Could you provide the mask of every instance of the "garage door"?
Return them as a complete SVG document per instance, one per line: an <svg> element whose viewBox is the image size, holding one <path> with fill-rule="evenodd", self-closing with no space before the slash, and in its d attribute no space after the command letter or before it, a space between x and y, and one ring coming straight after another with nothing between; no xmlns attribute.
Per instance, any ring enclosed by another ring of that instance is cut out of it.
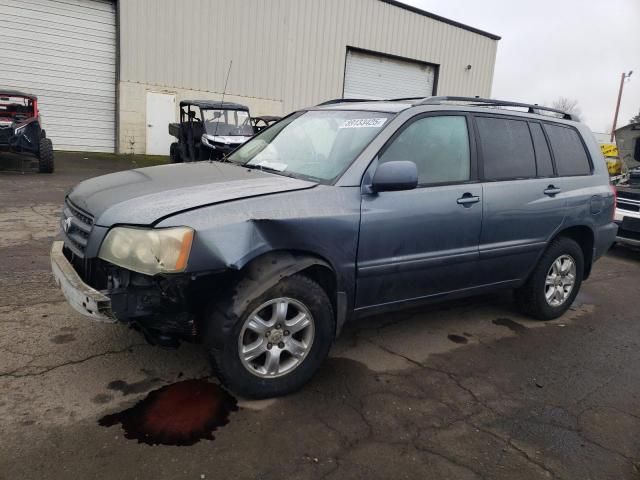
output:
<svg viewBox="0 0 640 480"><path fill-rule="evenodd" d="M347 54L343 98L356 98L385 99L415 97L426 97L432 95L435 77L435 67L421 63L392 58L384 56L352 50L348 50Z"/></svg>
<svg viewBox="0 0 640 480"><path fill-rule="evenodd" d="M116 34L115 2L104 0L0 0L1 21L0 36L0 88L10 88L37 95L45 129L57 150L114 151L115 137Z"/></svg>

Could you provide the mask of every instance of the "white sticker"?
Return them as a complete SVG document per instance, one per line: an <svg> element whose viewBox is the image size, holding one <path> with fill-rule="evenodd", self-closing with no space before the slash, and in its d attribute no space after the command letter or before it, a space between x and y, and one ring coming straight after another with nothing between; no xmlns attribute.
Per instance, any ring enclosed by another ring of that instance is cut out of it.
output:
<svg viewBox="0 0 640 480"><path fill-rule="evenodd" d="M383 126L387 120L386 118L366 118L362 119L354 119L346 120L340 128L342 129L353 128L379 128Z"/></svg>

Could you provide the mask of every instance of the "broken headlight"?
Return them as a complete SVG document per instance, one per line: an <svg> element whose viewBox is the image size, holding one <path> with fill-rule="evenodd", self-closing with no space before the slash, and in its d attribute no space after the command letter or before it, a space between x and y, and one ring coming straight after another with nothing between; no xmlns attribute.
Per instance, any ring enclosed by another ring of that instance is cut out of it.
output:
<svg viewBox="0 0 640 480"><path fill-rule="evenodd" d="M162 273L174 273L181 272L186 269L194 234L193 229L186 227L159 229L148 229L129 227L115 227L109 231L100 249L99 258L123 268L144 274L151 275Z"/></svg>

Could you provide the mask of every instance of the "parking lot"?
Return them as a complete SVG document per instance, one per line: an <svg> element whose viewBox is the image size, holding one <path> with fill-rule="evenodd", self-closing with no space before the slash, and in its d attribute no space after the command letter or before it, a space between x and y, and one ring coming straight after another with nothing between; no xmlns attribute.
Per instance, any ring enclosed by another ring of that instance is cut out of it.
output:
<svg viewBox="0 0 640 480"><path fill-rule="evenodd" d="M210 371L203 351L196 345L182 345L177 351L148 346L139 334L122 326L94 323L75 313L65 302L50 275L48 252L58 229L59 212L66 190L81 180L132 166L132 159L59 153L54 175L38 175L14 158L2 157L0 177L0 479L115 478L246 478L250 479L433 478L517 478L616 479L640 477L640 315L637 303L640 278L640 252L617 247L599 262L568 315L548 323L530 321L516 312L509 292L363 320L347 326L320 373L299 393L275 400L251 402L238 398L238 409L229 413L228 423L215 431L213 440L205 439L188 446L153 446L125 438L121 425L99 426L101 417L127 409L156 389L190 379L210 379Z"/></svg>

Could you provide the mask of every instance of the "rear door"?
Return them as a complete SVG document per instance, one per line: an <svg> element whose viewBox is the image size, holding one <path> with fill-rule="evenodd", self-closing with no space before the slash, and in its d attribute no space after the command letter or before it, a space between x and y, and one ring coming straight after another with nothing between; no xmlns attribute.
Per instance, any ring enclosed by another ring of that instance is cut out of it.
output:
<svg viewBox="0 0 640 480"><path fill-rule="evenodd" d="M559 187L546 137L541 124L518 117L475 115L484 194L483 211L483 223L479 249L480 273L485 284L505 283L526 277L549 239L561 225L565 216L566 199Z"/></svg>
<svg viewBox="0 0 640 480"><path fill-rule="evenodd" d="M358 277L356 303L357 309L396 303L469 288L477 284L478 245L482 216L482 186L478 183L474 140L469 135L470 117L463 114L447 115L440 114L423 116L412 119L392 138L379 155L379 162L410 160L417 164L420 185L414 190L362 195L361 222L358 252Z"/></svg>

